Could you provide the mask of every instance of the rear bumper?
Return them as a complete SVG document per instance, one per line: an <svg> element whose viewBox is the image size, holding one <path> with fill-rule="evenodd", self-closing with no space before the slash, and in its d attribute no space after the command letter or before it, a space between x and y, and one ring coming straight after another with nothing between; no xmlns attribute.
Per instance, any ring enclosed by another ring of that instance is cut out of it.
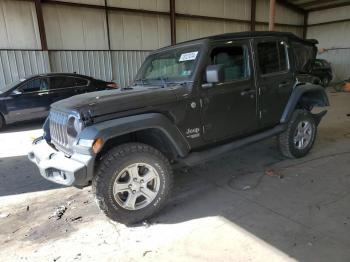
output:
<svg viewBox="0 0 350 262"><path fill-rule="evenodd" d="M74 154L70 157L66 157L62 152L54 150L43 138L34 141L31 150L28 154L29 160L35 164L39 169L41 176L50 181L60 184L68 186L84 187L89 184L89 178L91 178L91 166L93 166L94 159L92 155Z"/></svg>

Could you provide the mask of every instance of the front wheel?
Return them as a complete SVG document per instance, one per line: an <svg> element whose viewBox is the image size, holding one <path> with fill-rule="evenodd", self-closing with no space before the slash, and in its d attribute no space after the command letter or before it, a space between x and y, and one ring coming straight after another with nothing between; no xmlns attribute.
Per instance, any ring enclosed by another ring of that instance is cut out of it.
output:
<svg viewBox="0 0 350 262"><path fill-rule="evenodd" d="M172 186L172 170L168 160L164 157L162 153L150 146L139 143L128 143L110 150L103 158L98 168L92 184L93 190L95 194L97 203L101 210L112 220L126 224L133 224L139 222L152 216L162 208L169 197Z"/></svg>
<svg viewBox="0 0 350 262"><path fill-rule="evenodd" d="M281 153L285 156L291 158L299 158L304 156L308 154L312 147L314 143L316 136L317 130L317 126L314 119L309 111L305 110L296 110L293 114L292 118L288 125L287 129L281 134L278 137L278 143Z"/></svg>

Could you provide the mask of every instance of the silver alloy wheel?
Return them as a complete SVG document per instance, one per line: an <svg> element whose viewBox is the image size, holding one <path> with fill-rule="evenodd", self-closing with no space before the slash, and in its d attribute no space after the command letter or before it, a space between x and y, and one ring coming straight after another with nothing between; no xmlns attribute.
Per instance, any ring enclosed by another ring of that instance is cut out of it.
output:
<svg viewBox="0 0 350 262"><path fill-rule="evenodd" d="M297 127L295 136L294 137L294 144L297 149L302 150L306 148L310 143L312 139L313 133L313 129L312 124L308 121L304 120L299 123Z"/></svg>
<svg viewBox="0 0 350 262"><path fill-rule="evenodd" d="M136 210L144 208L148 205L154 200L158 193L160 186L160 178L158 172L151 166L145 163L136 163L126 167L122 171L117 174L113 187L113 194L115 199L119 205L123 208L130 210Z"/></svg>

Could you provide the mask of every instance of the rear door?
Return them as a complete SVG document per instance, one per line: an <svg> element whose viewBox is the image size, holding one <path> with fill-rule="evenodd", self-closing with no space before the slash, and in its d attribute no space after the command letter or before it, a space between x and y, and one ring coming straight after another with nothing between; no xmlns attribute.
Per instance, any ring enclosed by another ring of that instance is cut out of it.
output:
<svg viewBox="0 0 350 262"><path fill-rule="evenodd" d="M90 92L98 90L98 88L94 86L89 86L90 80L85 79L83 78L77 77L73 79L75 80L74 81L76 94L81 94L83 93Z"/></svg>
<svg viewBox="0 0 350 262"><path fill-rule="evenodd" d="M254 40L254 49L257 72L257 83L259 95L259 116L261 119L262 128L271 127L279 123L281 117L293 87L294 83L294 77L290 66L287 41L283 38L267 38Z"/></svg>
<svg viewBox="0 0 350 262"><path fill-rule="evenodd" d="M202 96L203 106L201 115L204 133L204 139L210 141L217 141L237 137L243 134L247 134L252 132L258 128L258 124L256 102L256 91L253 73L251 69L252 64L249 40L227 41L218 44L212 47L211 51L209 64L217 65L222 64L224 68L224 81L220 83L216 83L211 87L206 89L202 88Z"/></svg>
<svg viewBox="0 0 350 262"><path fill-rule="evenodd" d="M64 76L51 76L50 79L50 91L51 103L76 95L78 92L75 85L76 85L75 79L74 77Z"/></svg>

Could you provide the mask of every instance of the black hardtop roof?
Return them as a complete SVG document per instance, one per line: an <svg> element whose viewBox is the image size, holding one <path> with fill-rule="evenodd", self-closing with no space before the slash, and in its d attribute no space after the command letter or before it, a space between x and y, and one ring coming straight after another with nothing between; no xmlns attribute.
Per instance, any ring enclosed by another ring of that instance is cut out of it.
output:
<svg viewBox="0 0 350 262"><path fill-rule="evenodd" d="M286 37L290 39L293 39L297 41L302 42L306 44L313 45L318 44L318 41L314 39L308 39L306 40L299 37L292 33L288 32L265 31L256 31L254 32L250 31L246 31L244 32L226 33L224 34L214 35L182 42L172 46L165 47L155 51L155 53L156 53L163 50L170 49L179 46L185 46L193 44L199 44L205 42L226 40L237 39L255 38L268 37Z"/></svg>

